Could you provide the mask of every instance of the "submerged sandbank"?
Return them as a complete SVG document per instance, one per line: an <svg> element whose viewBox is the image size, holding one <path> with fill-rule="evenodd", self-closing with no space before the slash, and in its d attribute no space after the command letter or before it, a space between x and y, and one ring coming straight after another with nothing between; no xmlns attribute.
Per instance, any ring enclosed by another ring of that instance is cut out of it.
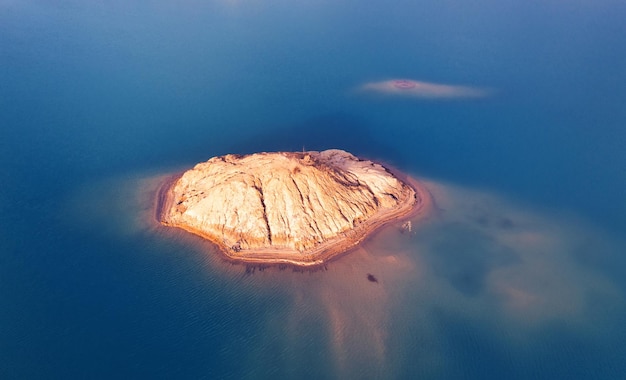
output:
<svg viewBox="0 0 626 380"><path fill-rule="evenodd" d="M428 82L409 79L390 79L381 81L365 83L359 87L359 91L384 95L404 96L409 97L431 99L458 99L481 98L489 95L492 91L485 88L461 85L456 85Z"/></svg>

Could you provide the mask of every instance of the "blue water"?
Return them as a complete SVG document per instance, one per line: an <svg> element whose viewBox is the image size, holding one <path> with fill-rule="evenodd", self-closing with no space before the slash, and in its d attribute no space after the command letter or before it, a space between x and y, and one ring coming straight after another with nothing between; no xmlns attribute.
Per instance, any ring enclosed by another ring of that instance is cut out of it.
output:
<svg viewBox="0 0 626 380"><path fill-rule="evenodd" d="M460 4L452 1L181 1L108 2L0 0L0 378L547 378L621 378L626 371L625 251L626 209L626 69L625 4L617 0L477 1ZM131 221L148 206L136 194L144 180L224 153L337 148L389 163L409 173L449 187L464 212L451 210L409 238L391 231L353 255L331 264L327 271L308 274L271 270L246 275L245 268L229 266L180 237L170 239ZM490 96L476 99L428 99L360 93L360 85L395 78L490 88ZM372 268L379 269L380 286L358 281ZM513 235L493 221L513 219ZM483 207L481 195L494 200Z"/></svg>

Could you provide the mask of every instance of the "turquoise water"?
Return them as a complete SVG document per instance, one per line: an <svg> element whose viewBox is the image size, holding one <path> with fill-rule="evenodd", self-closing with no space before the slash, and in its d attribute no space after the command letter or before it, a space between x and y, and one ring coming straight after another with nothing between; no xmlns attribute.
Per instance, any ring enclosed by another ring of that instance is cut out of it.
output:
<svg viewBox="0 0 626 380"><path fill-rule="evenodd" d="M0 377L5 378L507 378L620 378L626 370L624 284L626 195L626 39L622 31L626 8L620 1L456 2L257 1L109 2L97 5L74 1L0 1L0 241ZM364 246L314 274L269 269L248 274L245 267L226 264L209 247L182 234L164 233L150 223L151 194L160 176L219 154L337 148L392 164L428 183L439 210L408 235L394 225L378 234ZM488 97L435 99L361 91L362 85L397 78L488 89ZM380 282L367 282L367 273L374 273Z"/></svg>

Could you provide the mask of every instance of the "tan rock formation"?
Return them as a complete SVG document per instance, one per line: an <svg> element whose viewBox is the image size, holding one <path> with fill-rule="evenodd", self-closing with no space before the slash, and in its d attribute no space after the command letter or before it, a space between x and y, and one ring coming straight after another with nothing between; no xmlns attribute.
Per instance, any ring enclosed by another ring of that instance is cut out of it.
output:
<svg viewBox="0 0 626 380"><path fill-rule="evenodd" d="M160 214L161 224L179 227L208 239L218 245L229 257L246 261L303 265L320 264L329 258L354 246L370 232L391 219L406 216L423 206L426 195L398 179L382 166L356 157L342 150L329 150L321 152L284 153L261 153L244 156L230 155L215 157L185 172L161 197Z"/></svg>

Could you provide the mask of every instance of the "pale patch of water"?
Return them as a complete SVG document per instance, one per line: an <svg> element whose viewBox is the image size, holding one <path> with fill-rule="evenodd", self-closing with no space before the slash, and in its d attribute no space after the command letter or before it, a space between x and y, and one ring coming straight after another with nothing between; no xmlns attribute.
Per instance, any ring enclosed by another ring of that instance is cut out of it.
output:
<svg viewBox="0 0 626 380"><path fill-rule="evenodd" d="M608 341L626 335L621 322L626 314L623 287L606 273L580 260L591 252L601 255L616 255L623 243L579 220L549 214L516 204L497 194L426 180L438 208L427 220L415 221L411 233L399 224L386 227L355 250L329 263L325 269L314 272L300 272L273 267L262 270L225 262L211 245L182 231L164 229L154 222L154 192L164 177L149 173L114 179L83 187L70 201L69 223L78 223L89 232L111 239L143 242L143 249L134 252L133 266L168 260L166 276L196 283L192 292L179 297L188 297L199 311L214 294L219 294L219 306L227 308L232 321L221 328L249 331L237 340L219 343L226 358L241 355L242 374L269 376L299 376L314 373L320 376L371 378L419 374L424 377L461 376L465 373L485 373L489 367L476 361L489 350L500 359L506 368L516 370L518 375L532 375L537 366L516 366L516 361L542 363L541 353L575 339L581 344L570 351L562 351L557 357L574 360L594 349L605 349ZM243 344L245 353L235 351ZM250 315L237 315L244 309Z"/></svg>

